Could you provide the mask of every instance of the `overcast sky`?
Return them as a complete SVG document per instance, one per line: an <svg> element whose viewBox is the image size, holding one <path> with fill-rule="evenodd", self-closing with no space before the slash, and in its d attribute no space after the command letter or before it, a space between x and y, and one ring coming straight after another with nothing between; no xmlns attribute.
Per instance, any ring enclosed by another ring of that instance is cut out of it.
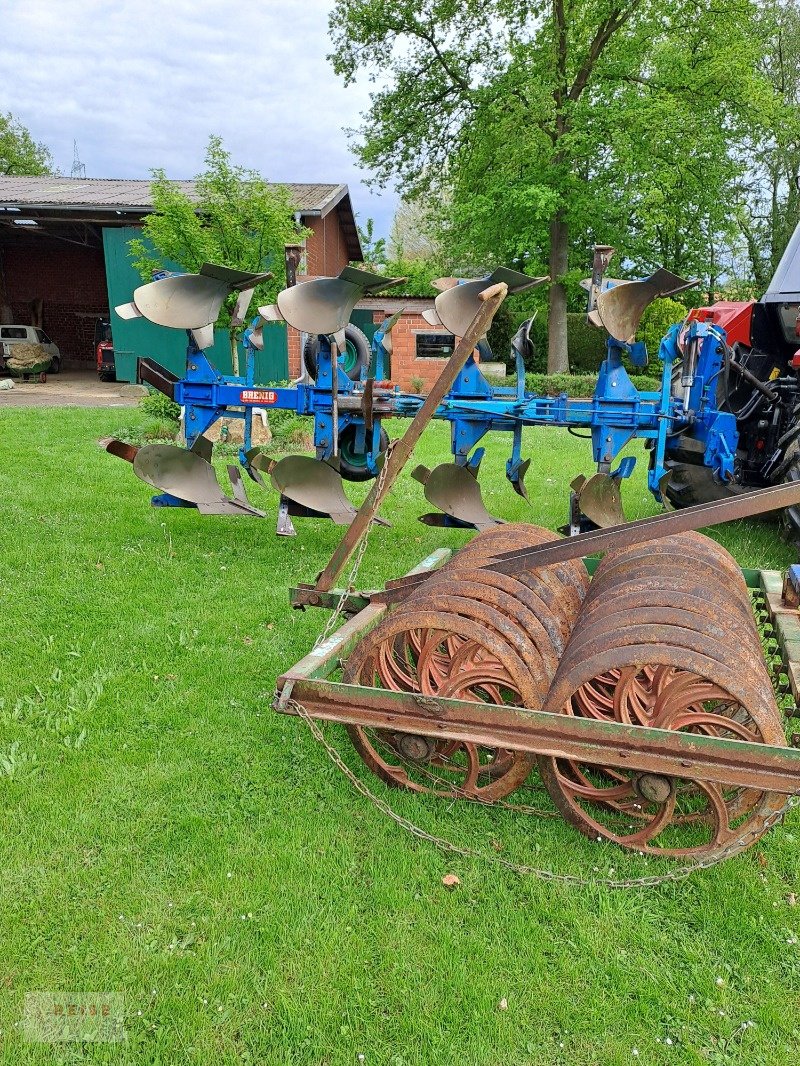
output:
<svg viewBox="0 0 800 1066"><path fill-rule="evenodd" d="M344 128L357 126L368 101L367 82L345 89L325 58L330 49L326 18L334 0L139 0L79 0L0 0L0 111L10 111L30 129L35 139L49 145L59 172L70 174L75 140L88 177L148 177L151 168L163 167L171 178L192 178L202 167L203 151L210 133L221 134L235 161L258 170L270 181L347 183L360 223L373 216L378 232L387 236L397 199L392 191L369 193L348 143Z"/></svg>

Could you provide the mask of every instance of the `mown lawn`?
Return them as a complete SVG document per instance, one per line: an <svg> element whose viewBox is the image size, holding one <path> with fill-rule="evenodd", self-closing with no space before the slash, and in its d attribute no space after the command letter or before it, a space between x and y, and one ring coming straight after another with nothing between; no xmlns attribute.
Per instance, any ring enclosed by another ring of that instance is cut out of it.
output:
<svg viewBox="0 0 800 1066"><path fill-rule="evenodd" d="M325 616L288 610L287 589L321 569L342 532L325 523L304 523L295 541L273 536L276 501L253 486L251 498L270 512L270 521L200 517L192 511L151 509L148 488L94 442L140 416L125 410L2 410L0 474L3 544L0 571L0 791L4 811L0 867L0 1061L8 1063L386 1064L390 1066L676 1063L796 1064L800 1053L798 909L800 818L797 814L742 857L681 882L638 891L567 887L512 875L488 861L458 859L410 837L354 791L300 722L269 710L275 676L309 650ZM561 872L632 877L664 866L585 839L562 822L391 793L373 780L372 787L401 813L452 840ZM531 432L531 509L510 491L503 476L505 448L493 447L482 476L490 509L555 527L565 519L568 480L589 465L588 446L564 433ZM21 1042L22 999L30 990L124 995L126 1043L43 1045ZM361 576L368 587L403 572L438 545L459 546L467 533L426 528L414 520L426 508L420 487L406 475L384 509L394 528L375 530ZM794 558L773 524L758 521L718 531L743 565L780 567ZM640 472L625 494L630 518L656 512ZM446 433L438 426L418 451L428 465L447 454ZM452 871L461 885L449 893L440 880Z"/></svg>

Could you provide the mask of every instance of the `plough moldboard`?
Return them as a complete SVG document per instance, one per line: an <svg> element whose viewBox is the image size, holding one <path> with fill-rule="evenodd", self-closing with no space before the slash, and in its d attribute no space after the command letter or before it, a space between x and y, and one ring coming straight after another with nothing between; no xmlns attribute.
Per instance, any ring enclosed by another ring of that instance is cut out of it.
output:
<svg viewBox="0 0 800 1066"><path fill-rule="evenodd" d="M800 751L786 744L784 719L777 702L778 671L768 672L757 622L772 625L782 659L782 683L797 702L800 652L796 584L789 583L785 600L781 575L768 571L741 571L719 544L690 529L723 518L783 505L784 486L662 516L654 531L653 519L559 541L552 532L521 524L485 530L458 552L435 551L407 577L379 592L349 593L344 603L352 617L277 681L276 710L343 724L361 758L378 777L393 786L488 804L504 802L538 773L560 814L584 833L637 851L706 865L745 850L781 817L789 798L800 791ZM339 597L304 587L294 591L295 603L331 606ZM603 535L603 559L582 559Z"/></svg>

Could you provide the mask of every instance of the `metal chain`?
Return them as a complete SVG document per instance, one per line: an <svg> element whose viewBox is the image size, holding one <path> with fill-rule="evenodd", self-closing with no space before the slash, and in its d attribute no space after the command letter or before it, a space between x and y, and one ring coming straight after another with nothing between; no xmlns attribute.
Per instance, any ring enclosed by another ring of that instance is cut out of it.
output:
<svg viewBox="0 0 800 1066"><path fill-rule="evenodd" d="M646 875L636 878L602 878L560 873L544 868L516 863L494 854L455 844L447 839L428 832L394 810L387 802L376 795L346 764L338 751L328 740L319 724L299 702L291 697L286 703L306 725L311 733L337 767L348 779L356 791L373 803L375 807L414 837L432 844L443 851L464 857L488 861L518 875L532 876L540 880L578 887L592 887L599 886L616 889L647 888L666 883L684 880L696 872L716 866L753 843L784 818L789 811L800 805L800 790L789 796L781 808L759 822L749 831L706 859L678 866L663 874ZM326 640L343 614L348 597L355 591L357 577L364 558L372 522L361 541L339 602L314 644L315 648ZM527 813L553 817L557 814L500 802L484 806L500 806ZM378 479L378 500L385 479L389 455L395 442L389 443ZM455 786L451 786L455 795L462 791ZM465 797L481 803L472 797Z"/></svg>
<svg viewBox="0 0 800 1066"><path fill-rule="evenodd" d="M408 770L413 770L429 780L435 785L445 788L450 794L452 798L457 798L483 806L490 806L514 812L533 815L544 818L561 818L560 814L555 811L538 808L531 805L510 803L502 799L486 801L461 789L456 783L435 773L428 768L405 758L390 744L382 742L377 736L371 739L385 749L391 751L392 757ZM445 768L452 767L452 772L458 772L461 768L458 764L443 757Z"/></svg>
<svg viewBox="0 0 800 1066"><path fill-rule="evenodd" d="M619 879L589 877L573 874L558 873L552 870L516 863L494 854L463 846L428 832L398 813L379 797L346 765L338 751L327 739L319 725L304 707L291 698L287 704L306 724L313 736L322 746L332 761L349 780L357 792L371 801L379 810L412 835L433 845L441 850L465 857L489 861L519 875L533 876L540 880L582 887L633 888L653 887L663 883L684 880L696 872L713 867L756 840L781 820L789 810L800 804L800 794L791 795L779 810L774 812L743 836L735 839L725 848L707 859L677 867L666 873Z"/></svg>

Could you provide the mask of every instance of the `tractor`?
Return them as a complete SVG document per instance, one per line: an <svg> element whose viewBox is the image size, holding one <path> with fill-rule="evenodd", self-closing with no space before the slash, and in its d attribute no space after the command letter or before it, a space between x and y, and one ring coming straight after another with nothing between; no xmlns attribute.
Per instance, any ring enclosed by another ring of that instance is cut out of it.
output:
<svg viewBox="0 0 800 1066"><path fill-rule="evenodd" d="M692 322L703 323L720 336L720 366L713 376L708 375L704 387L712 389L716 408L729 416L727 437L732 457L730 475L724 480L707 462L708 432L702 421L689 422L667 438L665 463L670 475L664 486L665 497L676 507L712 501L752 488L800 478L800 225L792 237L764 296L758 301L723 301L692 310L677 336L680 358L672 365L672 397L687 400L687 411L693 408L699 367L697 342L688 339ZM793 507L784 512L790 535L800 537L800 509Z"/></svg>

